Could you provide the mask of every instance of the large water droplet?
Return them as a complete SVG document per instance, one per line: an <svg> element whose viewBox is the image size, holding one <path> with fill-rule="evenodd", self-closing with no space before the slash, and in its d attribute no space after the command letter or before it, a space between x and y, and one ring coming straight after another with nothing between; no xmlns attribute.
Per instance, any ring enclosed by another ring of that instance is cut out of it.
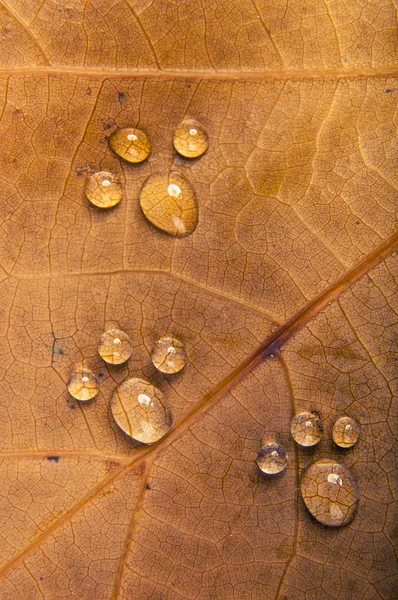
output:
<svg viewBox="0 0 398 600"><path fill-rule="evenodd" d="M152 350L151 358L154 365L157 369L164 373L177 373L184 367L187 361L187 357L184 345L180 341L173 337L165 336L158 340Z"/></svg>
<svg viewBox="0 0 398 600"><path fill-rule="evenodd" d="M261 471L269 475L277 474L281 472L286 468L288 461L288 457L284 448L280 445L276 443L267 443L260 451L256 460L257 464Z"/></svg>
<svg viewBox="0 0 398 600"><path fill-rule="evenodd" d="M151 444L159 440L171 429L173 422L172 412L166 399L161 391L147 381L137 378L132 378L125 381L116 388L112 396L111 409L116 422L125 433L137 441L147 444Z"/></svg>
<svg viewBox="0 0 398 600"><path fill-rule="evenodd" d="M149 176L142 188L140 195L140 202L142 210L149 221L158 228L174 236L183 237L192 233L196 227L198 216L198 210L194 190L184 176L174 171L172 171L165 175L157 174Z"/></svg>
<svg viewBox="0 0 398 600"><path fill-rule="evenodd" d="M148 136L141 130L134 128L123 128L115 131L109 138L109 144L111 148L118 156L131 163L140 163L147 159L151 151L151 144Z"/></svg>
<svg viewBox="0 0 398 600"><path fill-rule="evenodd" d="M128 335L122 331L117 329L110 329L101 335L98 351L103 360L111 364L121 364L127 361L130 357L132 353L132 344Z"/></svg>
<svg viewBox="0 0 398 600"><path fill-rule="evenodd" d="M67 385L69 393L76 399L80 401L87 401L92 399L98 394L99 388L99 381L95 375L90 371L86 369L82 369L71 374Z"/></svg>
<svg viewBox="0 0 398 600"><path fill-rule="evenodd" d="M360 433L360 424L355 420L347 416L343 416L338 419L334 424L332 432L332 436L335 443L339 446L343 448L348 448L353 446L357 441L359 437Z"/></svg>
<svg viewBox="0 0 398 600"><path fill-rule="evenodd" d="M321 440L323 429L321 421L318 415L312 412L303 412L294 416L291 422L291 432L294 439L297 443L303 446L308 447L316 445Z"/></svg>
<svg viewBox="0 0 398 600"><path fill-rule="evenodd" d="M177 127L174 133L173 142L174 146L178 153L187 158L195 158L200 156L208 149L208 138L207 134L201 125L192 120L183 120Z"/></svg>
<svg viewBox="0 0 398 600"><path fill-rule="evenodd" d="M349 469L329 459L322 459L311 464L302 471L301 480L301 494L308 509L319 522L329 526L338 526L345 525L351 521L356 511L359 498L359 491L357 483L353 475Z"/></svg>
<svg viewBox="0 0 398 600"><path fill-rule="evenodd" d="M87 181L85 189L85 193L88 200L94 205L100 208L110 208L119 203L123 195L121 183L116 176L109 172L103 171L99 171L91 176Z"/></svg>

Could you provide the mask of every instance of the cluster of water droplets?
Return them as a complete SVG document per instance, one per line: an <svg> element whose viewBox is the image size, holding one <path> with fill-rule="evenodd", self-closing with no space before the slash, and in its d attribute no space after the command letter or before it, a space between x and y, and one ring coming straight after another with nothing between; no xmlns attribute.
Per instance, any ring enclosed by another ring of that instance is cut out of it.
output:
<svg viewBox="0 0 398 600"><path fill-rule="evenodd" d="M185 176L177 171L172 170L166 173L151 174L144 183L139 196L140 206L147 219L157 228L175 237L185 237L194 231L198 221L198 209L195 192ZM118 385L113 394L111 408L115 421L126 434L142 443L154 443L169 431L173 423L172 411L163 393L150 383L138 378L130 378ZM147 160L151 153L151 142L145 131L132 127L116 129L109 137L109 147L118 157L129 163L137 165ZM117 205L123 197L123 187L118 177L110 172L101 170L90 174L85 185L85 194L90 203L101 209L108 209ZM173 147L183 157L191 159L200 157L208 148L208 136L201 124L191 119L186 119L177 126L173 135ZM154 366L164 374L175 374L185 367L187 360L185 348L181 341L170 335L165 335L155 343L151 356ZM126 333L117 329L110 329L102 334L98 348L99 354L108 365L122 365L129 359L133 351L132 341ZM83 402L93 399L99 391L99 380L91 370L81 369L71 374L68 383L69 393L76 399Z"/></svg>
<svg viewBox="0 0 398 600"><path fill-rule="evenodd" d="M183 237L189 235L195 230L198 220L198 208L195 191L185 176L177 171L172 170L165 173L154 173L147 178L140 192L140 206L147 219L157 228L175 237ZM131 127L116 129L109 137L109 146L116 155L129 163L138 164L148 159L151 152L151 143L147 134L142 130ZM85 193L88 200L97 207L103 209L115 207L123 197L123 188L118 178L113 174L107 171L98 171L90 176L86 182ZM208 137L206 131L198 122L191 119L186 119L177 126L173 135L173 144L176 151L185 158L193 159L201 156L208 149Z"/></svg>
<svg viewBox="0 0 398 600"><path fill-rule="evenodd" d="M149 382L139 378L128 378L115 388L111 402L111 412L116 422L123 432L140 443L151 444L162 438L171 428L173 424L173 417L171 408L167 399L160 390ZM181 371L187 362L187 354L183 343L172 335L164 335L154 344L151 354L152 363L161 373L172 374ZM110 329L102 334L98 346L98 352L102 359L110 365L122 365L131 357L133 350L133 344L127 333L118 329ZM90 370L83 368L72 373L68 382L68 391L76 399L84 402L92 399L99 393L99 381L96 375Z"/></svg>
<svg viewBox="0 0 398 600"><path fill-rule="evenodd" d="M332 459L327 458L313 462L305 467L301 474L300 489L303 500L307 508L314 518L324 525L337 527L348 524L354 517L359 499L359 489L353 473L347 468ZM291 421L291 433L293 438L298 445L307 448L312 448L320 442L323 434L323 427L320 416L316 411L304 411L294 415ZM267 442L261 449L256 459L256 463L261 471L267 475L276 475L285 470L288 464L288 458L285 448L276 442ZM341 448L350 448L357 442L360 432L360 424L350 416L342 416L336 420L333 426L332 435L334 443Z"/></svg>

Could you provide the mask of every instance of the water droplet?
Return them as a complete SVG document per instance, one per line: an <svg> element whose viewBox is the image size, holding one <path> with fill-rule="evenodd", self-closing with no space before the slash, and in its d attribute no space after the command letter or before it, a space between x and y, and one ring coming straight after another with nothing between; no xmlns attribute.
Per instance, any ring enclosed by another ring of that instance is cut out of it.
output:
<svg viewBox="0 0 398 600"><path fill-rule="evenodd" d="M112 398L111 407L112 413L118 426L128 435L138 441L147 444L151 444L159 440L171 429L173 422L172 412L166 399L161 391L147 381L137 378L131 378L118 385L113 394Z"/></svg>
<svg viewBox="0 0 398 600"><path fill-rule="evenodd" d="M355 514L359 498L359 490L355 478L349 469L329 459L322 459L311 464L303 470L301 478L301 494L308 509L319 522L329 526L338 526L345 525L351 521Z"/></svg>
<svg viewBox="0 0 398 600"><path fill-rule="evenodd" d="M168 336L164 336L157 341L152 350L151 358L154 365L157 369L164 373L177 373L184 367L187 361L187 357L184 345L176 338Z"/></svg>
<svg viewBox="0 0 398 600"><path fill-rule="evenodd" d="M359 437L360 433L360 424L355 420L347 416L343 416L336 420L333 427L332 434L333 439L336 444L337 445L343 448L348 448L353 446L357 441Z"/></svg>
<svg viewBox="0 0 398 600"><path fill-rule="evenodd" d="M122 186L116 176L111 173L104 171L100 171L90 176L86 183L85 194L88 200L94 205L100 208L111 208L119 203L123 195Z"/></svg>
<svg viewBox="0 0 398 600"><path fill-rule="evenodd" d="M103 360L111 364L121 364L127 361L131 355L132 351L132 344L128 335L121 330L111 329L101 335L98 351Z"/></svg>
<svg viewBox="0 0 398 600"><path fill-rule="evenodd" d="M191 234L194 230L196 226L198 217L198 212L194 190L184 176L174 171L172 171L165 175L157 174L150 175L144 184L140 193L140 202L143 213L151 223L160 229L174 236L181 237Z"/></svg>
<svg viewBox="0 0 398 600"><path fill-rule="evenodd" d="M304 412L294 416L291 422L291 432L294 439L297 443L303 446L308 447L316 445L321 440L323 429L321 421L318 415L312 412Z"/></svg>
<svg viewBox="0 0 398 600"><path fill-rule="evenodd" d="M274 443L267 443L260 451L256 460L258 466L262 472L271 475L282 472L286 468L288 461L288 457L284 448L278 444Z"/></svg>
<svg viewBox="0 0 398 600"><path fill-rule="evenodd" d="M151 151L151 144L148 136L141 130L134 128L123 128L115 131L109 138L109 144L112 150L119 156L125 160L132 163L140 163L147 159Z"/></svg>
<svg viewBox="0 0 398 600"><path fill-rule="evenodd" d="M183 156L189 158L195 158L200 156L208 149L208 136L202 126L191 120L183 120L177 127L174 133L173 144L178 153Z"/></svg>
<svg viewBox="0 0 398 600"><path fill-rule="evenodd" d="M90 370L82 369L84 370L77 371L71 374L67 385L69 393L76 399L82 401L87 401L92 399L98 394L99 388L99 381L95 375Z"/></svg>

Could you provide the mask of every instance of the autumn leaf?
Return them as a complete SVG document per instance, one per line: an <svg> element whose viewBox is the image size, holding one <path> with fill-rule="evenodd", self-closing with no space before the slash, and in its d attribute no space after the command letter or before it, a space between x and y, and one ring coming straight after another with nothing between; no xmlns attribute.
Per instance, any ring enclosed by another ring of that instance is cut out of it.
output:
<svg viewBox="0 0 398 600"><path fill-rule="evenodd" d="M397 266L398 112L397 6L395 0L254 0L250 1L168 0L3 0L0 7L0 164L1 168L0 443L0 598L10 600L208 600L392 600L397 595ZM343 528L326 527L312 519L299 494L300 470L315 460L328 457L350 469L359 483L360 501L355 519ZM146 379L159 388L171 405L176 424L169 434L151 446L135 444L116 424L111 413L112 392L128 376ZM179 171L195 190L199 221L193 234L176 239L153 226L140 210L139 193L149 174ZM151 156L140 164L125 163L109 148L108 137L121 127L139 127L150 137ZM109 210L95 208L83 194L88 176L100 170L113 174L124 190L122 201ZM154 343L167 332L184 343L189 361L181 372L169 375L157 371L150 360ZM319 411L324 429L322 441L312 449L299 449L290 436L290 418L301 408ZM208 135L208 150L198 159L183 158L173 150L175 128L186 118L195 120ZM123 365L107 365L98 355L99 336L112 327L126 332L132 341L132 357ZM287 471L271 479L261 474L254 462L263 440L277 440L289 453ZM66 392L70 372L84 364L100 380L100 392L92 402L78 403ZM361 437L353 449L341 450L331 442L332 424L345 413L361 422Z"/></svg>

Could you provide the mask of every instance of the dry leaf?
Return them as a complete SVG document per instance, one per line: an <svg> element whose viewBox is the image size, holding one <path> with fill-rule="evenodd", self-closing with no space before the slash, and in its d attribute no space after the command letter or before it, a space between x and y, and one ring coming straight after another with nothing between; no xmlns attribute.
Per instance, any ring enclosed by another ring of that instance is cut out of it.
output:
<svg viewBox="0 0 398 600"><path fill-rule="evenodd" d="M245 1L90 0L3 0L0 10L1 275L0 338L1 363L0 440L0 598L10 600L207 600L373 600L397 598L396 382L397 378L397 225L398 151L396 133L398 88L397 7L395 0L261 0ZM312 520L299 496L299 470L311 461L329 457L353 469L362 495L355 520L342 529L327 528ZM127 376L144 378L157 386L170 401L176 423L171 433L154 446L140 447L120 431L110 412L111 393ZM150 173L179 170L194 188L200 212L194 234L175 239L148 223L139 206L139 191ZM137 166L124 163L108 147L108 137L119 127L135 126L148 134L153 148L149 159ZM88 176L99 170L111 172L123 186L123 200L111 210L99 210L88 202L83 190ZM172 334L185 344L189 362L179 374L165 375L153 368L151 348L164 334ZM290 435L290 417L297 409L320 411L325 436L314 449L297 449ZM173 148L174 129L185 119L194 119L209 134L206 154L193 161L179 156ZM101 333L114 327L128 333L134 346L131 360L118 367L105 364L96 353ZM262 476L254 461L266 436L284 445L290 458L286 471L272 480ZM83 364L101 380L96 400L81 405L66 393L69 374ZM332 444L332 423L345 412L361 423L361 436L355 448L343 451Z"/></svg>

